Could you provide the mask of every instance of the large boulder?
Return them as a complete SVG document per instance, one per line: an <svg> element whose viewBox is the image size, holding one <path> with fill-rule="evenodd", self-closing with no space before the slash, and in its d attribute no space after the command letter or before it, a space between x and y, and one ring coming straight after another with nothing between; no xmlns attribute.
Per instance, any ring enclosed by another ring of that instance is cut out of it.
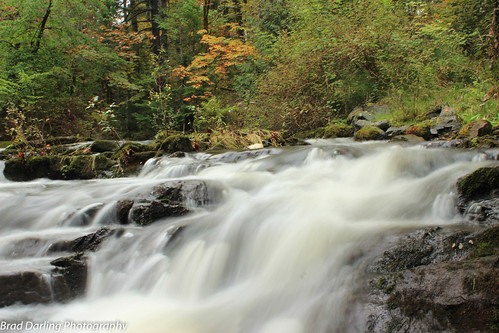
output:
<svg viewBox="0 0 499 333"><path fill-rule="evenodd" d="M170 154L178 151L189 152L194 151L191 140L187 136L181 135L174 135L167 138L161 143L160 150L164 153Z"/></svg>
<svg viewBox="0 0 499 333"><path fill-rule="evenodd" d="M80 253L67 257L63 257L56 259L51 262L53 269L46 271L42 271L39 269L27 270L19 272L9 272L0 274L0 307L9 306L15 304L32 304L56 302L65 302L80 296L84 293L87 283L87 266L86 257Z"/></svg>
<svg viewBox="0 0 499 333"><path fill-rule="evenodd" d="M462 138L472 139L488 135L492 133L492 125L489 121L485 120L476 120L464 126L458 133L457 138Z"/></svg>
<svg viewBox="0 0 499 333"><path fill-rule="evenodd" d="M367 269L368 277L361 289L367 288L368 292L358 297L355 304L348 312L348 322L355 323L355 328L347 327L345 332L404 332L408 331L429 332L492 332L499 323L497 316L499 309L499 286L497 282L499 278L499 225L483 228L475 232L436 228L415 231L407 236L399 236L398 240L378 250L379 255Z"/></svg>
<svg viewBox="0 0 499 333"><path fill-rule="evenodd" d="M11 159L6 161L4 170L4 174L7 179L15 181L27 181L39 178L60 179L89 179L97 177L104 171L109 169L114 165L113 161L104 156L99 155L95 156L84 155L78 156L65 156L56 155L52 156L22 156L18 158Z"/></svg>
<svg viewBox="0 0 499 333"><path fill-rule="evenodd" d="M449 105L445 104L443 106L437 107L428 114L428 117L435 123L430 130L431 135L435 137L441 136L450 132L455 132L459 131L462 126L457 115L453 109Z"/></svg>
<svg viewBox="0 0 499 333"><path fill-rule="evenodd" d="M92 143L90 147L90 150L95 153L99 153L116 150L118 148L118 144L116 141L102 140L97 140Z"/></svg>
<svg viewBox="0 0 499 333"><path fill-rule="evenodd" d="M170 181L156 186L149 192L140 195L132 200L130 199L121 200L117 202L117 219L120 224L134 223L145 226L150 224L160 219L182 216L190 212L193 208L208 205L217 202L221 196L221 189L210 184L204 181L192 180L184 180L182 181Z"/></svg>
<svg viewBox="0 0 499 333"><path fill-rule="evenodd" d="M384 131L377 127L373 125L369 126L367 126L362 128L357 131L356 132L354 136L354 140L359 141L378 140L382 140L386 139L386 135Z"/></svg>

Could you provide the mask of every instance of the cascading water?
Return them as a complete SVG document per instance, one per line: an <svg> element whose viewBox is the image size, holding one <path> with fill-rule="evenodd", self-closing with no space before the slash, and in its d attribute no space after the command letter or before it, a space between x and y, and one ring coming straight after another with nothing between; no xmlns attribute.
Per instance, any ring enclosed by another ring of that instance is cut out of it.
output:
<svg viewBox="0 0 499 333"><path fill-rule="evenodd" d="M89 279L86 295L66 304L33 305L27 306L15 305L0 309L0 319L13 322L22 320L59 322L68 320L94 322L119 320L127 323L127 332L243 332L274 333L339 332L354 324L344 320L352 295L369 255L362 251L368 244L374 245L377 236L403 229L423 226L460 223L460 217L455 207L454 186L458 178L480 167L498 163L487 159L485 153L379 143L356 143L346 140L315 141L311 146L212 155L199 153L182 158L165 158L149 161L138 177L108 180L68 181L40 180L17 184L0 178L0 274L32 268L43 270L58 256L47 254L49 245L57 240L77 238L117 221L113 216L115 201L124 198L132 198L138 193L170 179L205 179L221 193L221 199L211 205L196 207L187 216L160 220L147 227L126 226L121 237L110 237L89 259ZM79 226L70 214L84 207L100 209L88 225ZM172 230L185 226L174 240Z"/></svg>

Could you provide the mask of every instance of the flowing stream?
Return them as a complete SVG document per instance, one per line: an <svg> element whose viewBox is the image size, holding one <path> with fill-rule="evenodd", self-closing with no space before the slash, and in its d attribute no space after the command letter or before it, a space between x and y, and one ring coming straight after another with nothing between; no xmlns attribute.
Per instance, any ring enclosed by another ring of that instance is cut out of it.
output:
<svg viewBox="0 0 499 333"><path fill-rule="evenodd" d="M346 327L356 327L357 323L345 322L345 313L351 304L352 293L364 271L364 266L381 235L423 226L460 224L463 220L455 207L455 183L458 178L480 167L497 164L490 156L496 153L397 145L380 142L357 143L347 140L319 140L308 146L217 154L196 153L183 158L165 158L149 161L137 177L80 181L55 181L44 179L28 182L10 182L0 175L0 275L25 270L45 270L57 256L48 254L47 247L56 240L73 239L117 222L112 213L117 200L134 197L138 193L170 179L205 179L222 194L218 201L204 207L192 207L193 212L183 217L160 220L147 227L128 225L121 237L111 237L94 253L89 254L89 280L86 295L66 304L32 305L14 305L0 309L0 320L62 321L67 320L95 322L119 320L127 323L127 332L189 333L236 332L280 333L341 332ZM71 214L84 207L101 207L89 225L80 226L69 223ZM171 230L179 225L186 226L173 243Z"/></svg>

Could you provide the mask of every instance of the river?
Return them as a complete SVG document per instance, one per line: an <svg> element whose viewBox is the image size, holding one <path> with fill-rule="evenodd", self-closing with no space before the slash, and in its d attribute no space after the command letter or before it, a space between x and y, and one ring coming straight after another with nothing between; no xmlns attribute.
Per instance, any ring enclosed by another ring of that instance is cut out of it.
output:
<svg viewBox="0 0 499 333"><path fill-rule="evenodd" d="M345 322L354 290L364 273L365 264L373 256L379 238L396 231L431 225L459 225L463 221L455 206L455 184L458 178L480 167L498 164L489 157L498 151L487 152L434 148L378 142L357 143L349 140L317 140L309 146L266 149L248 152L229 152L221 154L195 153L183 158L165 158L149 161L137 177L80 181L55 181L44 179L28 182L10 182L0 176L0 275L23 270L45 270L57 256L46 251L52 242L83 236L115 221L111 213L117 200L130 198L167 180L204 179L221 194L215 203L192 208L193 212L183 217L164 219L146 227L127 225L121 238L111 237L94 253L89 254L89 284L85 295L67 304L30 305L14 305L0 309L0 319L7 321L60 322L100 322L119 321L127 324L127 332L189 333L230 332L286 333L341 332L346 327L362 327L362 323ZM83 207L102 207L88 225L82 226L69 222L72 213ZM171 230L179 225L187 226L171 247ZM40 331L55 331L53 327Z"/></svg>

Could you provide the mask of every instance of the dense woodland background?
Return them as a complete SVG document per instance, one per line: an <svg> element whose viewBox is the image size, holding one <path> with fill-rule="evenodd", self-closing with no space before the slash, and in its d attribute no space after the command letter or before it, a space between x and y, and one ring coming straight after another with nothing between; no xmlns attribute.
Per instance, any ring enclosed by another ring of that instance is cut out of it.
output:
<svg viewBox="0 0 499 333"><path fill-rule="evenodd" d="M341 120L357 105L369 103L385 104L391 108L393 121L406 122L435 105L449 103L466 122L482 117L498 125L499 73L499 0L489 0L162 0L1 0L0 5L0 115L2 122L0 136L6 139L35 139L53 135L74 135L100 137L142 139L153 137L158 130L206 131L223 128L263 128L297 132Z"/></svg>

